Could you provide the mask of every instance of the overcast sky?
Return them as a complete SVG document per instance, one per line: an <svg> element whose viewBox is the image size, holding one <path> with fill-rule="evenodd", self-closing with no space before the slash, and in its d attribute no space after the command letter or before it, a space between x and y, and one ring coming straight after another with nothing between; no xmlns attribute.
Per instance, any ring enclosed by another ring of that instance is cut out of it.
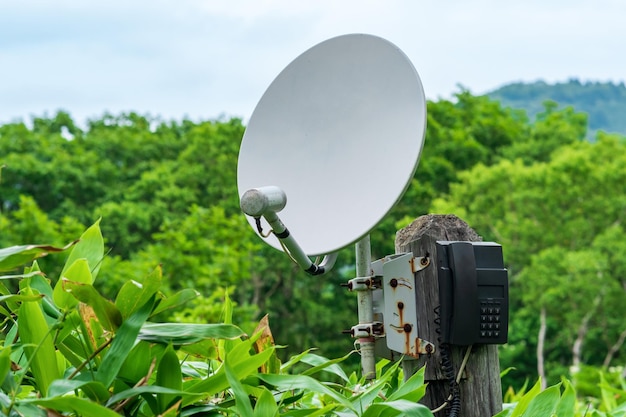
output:
<svg viewBox="0 0 626 417"><path fill-rule="evenodd" d="M384 37L405 51L420 74L428 99L450 98L460 84L478 95L510 82L544 80L551 83L575 77L584 80L620 82L626 80L626 3L622 0L533 0L517 1L495 0L306 0L53 0L0 0L0 123L53 113L60 108L70 112L79 123L107 112L135 111L168 119L208 120L222 116L249 118L259 98L277 74L300 53L326 39L348 33L367 33Z"/></svg>

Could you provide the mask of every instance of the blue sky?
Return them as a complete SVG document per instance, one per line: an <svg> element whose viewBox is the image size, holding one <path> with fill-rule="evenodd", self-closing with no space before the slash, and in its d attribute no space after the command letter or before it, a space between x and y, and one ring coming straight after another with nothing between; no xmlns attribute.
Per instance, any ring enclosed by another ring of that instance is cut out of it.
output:
<svg viewBox="0 0 626 417"><path fill-rule="evenodd" d="M626 80L626 24L626 3L621 0L529 0L525 1L479 0L423 0L326 0L306 1L284 0L103 0L0 0L0 122L28 119L66 109L79 123L107 112L135 111L169 120L185 117L198 120L235 116L247 120L268 84L290 61L310 47L326 39L348 33L368 33L381 36L396 44L408 55L421 76L428 99L449 98L462 85L477 95L513 81L564 81L573 77L584 80L620 82Z"/></svg>

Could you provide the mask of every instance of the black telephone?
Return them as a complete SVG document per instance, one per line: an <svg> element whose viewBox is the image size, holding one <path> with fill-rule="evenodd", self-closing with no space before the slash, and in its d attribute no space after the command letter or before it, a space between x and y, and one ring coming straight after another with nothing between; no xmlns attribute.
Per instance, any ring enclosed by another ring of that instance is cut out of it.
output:
<svg viewBox="0 0 626 417"><path fill-rule="evenodd" d="M454 345L491 344L507 344L508 332L508 278L507 271L504 267L501 245L491 242L437 241L437 250L441 329L443 342Z"/></svg>

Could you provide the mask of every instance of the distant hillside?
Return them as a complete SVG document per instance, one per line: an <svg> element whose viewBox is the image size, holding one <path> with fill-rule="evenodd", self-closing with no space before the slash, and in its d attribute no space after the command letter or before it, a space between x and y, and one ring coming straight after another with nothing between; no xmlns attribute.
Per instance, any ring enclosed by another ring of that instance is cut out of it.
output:
<svg viewBox="0 0 626 417"><path fill-rule="evenodd" d="M502 87L487 94L492 99L500 101L504 106L525 110L532 121L537 113L543 111L543 101L552 100L558 103L560 107L573 106L576 111L586 112L588 116L590 136L594 136L596 131L601 130L626 135L626 87L623 82L618 84L598 82L586 82L582 83L576 79L572 79L565 83L549 84L542 81L531 83L513 83Z"/></svg>

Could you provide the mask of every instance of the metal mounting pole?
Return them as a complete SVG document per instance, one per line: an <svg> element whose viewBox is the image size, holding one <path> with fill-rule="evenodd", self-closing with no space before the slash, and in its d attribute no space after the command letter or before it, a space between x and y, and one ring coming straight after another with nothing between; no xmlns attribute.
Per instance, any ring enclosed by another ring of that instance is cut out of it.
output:
<svg viewBox="0 0 626 417"><path fill-rule="evenodd" d="M361 356L362 374L366 379L375 379L376 375L375 367L376 365L374 349L375 347L375 340L373 334L368 337L361 337L358 339L360 347ZM372 275L371 266L371 253L370 236L368 234L355 244L356 256L356 275L359 277L369 277ZM358 309L358 314L359 324L366 324L371 325L374 321L373 298L373 294L371 290L357 291Z"/></svg>

